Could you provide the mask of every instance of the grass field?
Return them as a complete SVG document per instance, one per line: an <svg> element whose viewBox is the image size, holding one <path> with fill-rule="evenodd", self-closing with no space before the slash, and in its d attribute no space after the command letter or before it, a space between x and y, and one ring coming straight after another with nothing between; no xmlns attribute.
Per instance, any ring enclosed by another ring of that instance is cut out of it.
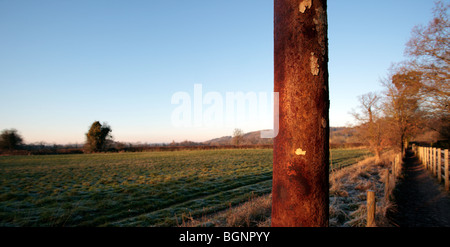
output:
<svg viewBox="0 0 450 247"><path fill-rule="evenodd" d="M272 180L272 149L248 149L246 150L219 150L105 154L74 155L24 156L8 156L0 157L0 226L172 226L180 224L183 217L198 217L222 210L246 201L251 197L270 193ZM353 164L368 154L366 150L357 149L349 150L338 150L333 150L333 166Z"/></svg>
<svg viewBox="0 0 450 247"><path fill-rule="evenodd" d="M372 156L371 152L369 150L365 149L332 149L331 152L331 158L330 169L342 168L356 163L362 159L366 157Z"/></svg>

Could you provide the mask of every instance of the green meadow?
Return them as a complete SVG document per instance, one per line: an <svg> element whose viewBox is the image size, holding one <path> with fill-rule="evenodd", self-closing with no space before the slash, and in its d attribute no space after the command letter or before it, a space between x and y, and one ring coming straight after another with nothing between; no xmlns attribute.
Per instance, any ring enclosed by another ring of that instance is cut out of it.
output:
<svg viewBox="0 0 450 247"><path fill-rule="evenodd" d="M178 226L184 217L200 217L235 206L248 200L252 197L270 193L272 181L272 149L246 149L244 150L217 150L157 152L62 155L34 156L0 156L0 226ZM332 149L333 166L337 167L352 164L369 155L368 150L358 149Z"/></svg>

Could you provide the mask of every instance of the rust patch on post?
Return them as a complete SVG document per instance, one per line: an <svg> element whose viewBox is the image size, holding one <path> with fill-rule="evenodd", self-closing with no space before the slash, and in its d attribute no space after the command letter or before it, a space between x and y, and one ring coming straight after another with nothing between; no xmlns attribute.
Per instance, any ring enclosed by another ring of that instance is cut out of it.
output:
<svg viewBox="0 0 450 247"><path fill-rule="evenodd" d="M311 53L310 62L311 74L315 75L316 77L319 73L319 68L320 66L318 64L318 58L314 56L314 52Z"/></svg>
<svg viewBox="0 0 450 247"><path fill-rule="evenodd" d="M328 83L328 56L327 35L326 0L274 0L274 7L274 85L274 91L279 93L279 132L274 141L274 148L272 226L328 226L328 202L329 136L329 123L328 110L329 106Z"/></svg>

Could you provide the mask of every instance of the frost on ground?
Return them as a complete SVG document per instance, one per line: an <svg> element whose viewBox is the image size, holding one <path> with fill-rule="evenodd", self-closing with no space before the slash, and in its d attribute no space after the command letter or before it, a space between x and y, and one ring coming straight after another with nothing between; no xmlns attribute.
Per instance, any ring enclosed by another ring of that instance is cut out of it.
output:
<svg viewBox="0 0 450 247"><path fill-rule="evenodd" d="M272 198L270 194L258 197L253 197L248 201L240 205L218 213L207 217L203 217L200 219L194 219L191 217L184 217L179 225L183 227L270 227L270 221Z"/></svg>
<svg viewBox="0 0 450 247"><path fill-rule="evenodd" d="M376 197L376 226L388 227L391 226L386 217L387 210L393 206L389 200L385 200L385 188L386 174L390 176L392 182L393 178L389 171L395 156L393 152L387 152L377 161L375 157L368 158L352 166L330 173L330 214L329 227L366 227L366 200L368 190L374 190Z"/></svg>
<svg viewBox="0 0 450 247"><path fill-rule="evenodd" d="M371 190L375 191L376 197L376 225L382 227L387 227L392 226L386 218L386 212L393 207L392 202L384 200L386 175L390 175L390 180L393 181L393 177L391 171L392 165L395 155L393 152L384 153L378 162L375 157L367 158L354 165L337 170L330 173L330 199L329 210L330 216L329 227L366 227L366 199L367 191ZM184 216L178 226L223 227L269 227L271 218L271 194L258 197L253 197L248 201L236 207L231 207L227 210L199 219L195 219L189 216Z"/></svg>

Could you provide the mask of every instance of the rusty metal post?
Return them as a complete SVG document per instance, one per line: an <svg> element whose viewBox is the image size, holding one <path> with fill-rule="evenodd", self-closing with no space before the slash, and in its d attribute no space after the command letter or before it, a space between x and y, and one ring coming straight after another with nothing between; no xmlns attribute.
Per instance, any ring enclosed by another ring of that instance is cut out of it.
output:
<svg viewBox="0 0 450 247"><path fill-rule="evenodd" d="M274 143L272 226L313 227L328 227L329 203L328 193L329 185L329 115L328 66L327 13L326 0L274 0L274 91L279 93L279 131Z"/></svg>

